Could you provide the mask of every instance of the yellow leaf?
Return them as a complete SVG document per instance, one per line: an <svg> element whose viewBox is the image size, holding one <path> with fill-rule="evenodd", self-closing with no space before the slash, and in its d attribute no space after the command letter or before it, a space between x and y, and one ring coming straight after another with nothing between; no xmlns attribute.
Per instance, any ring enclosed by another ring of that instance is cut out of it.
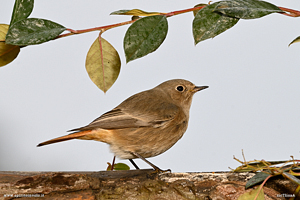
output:
<svg viewBox="0 0 300 200"><path fill-rule="evenodd" d="M107 171L111 171L112 166L111 163L107 162L108 166L106 170Z"/></svg>
<svg viewBox="0 0 300 200"><path fill-rule="evenodd" d="M263 188L259 191L259 188L261 187L257 187L256 189L250 191L243 194L239 196L238 200L254 200L254 199L256 196L258 192L259 192L259 194L257 198L255 199L258 200L265 200L264 195Z"/></svg>
<svg viewBox="0 0 300 200"><path fill-rule="evenodd" d="M0 41L4 41L9 28L9 25L5 24L0 24Z"/></svg>
<svg viewBox="0 0 300 200"><path fill-rule="evenodd" d="M90 78L98 88L105 92L111 87L116 80L118 76L120 71L121 63L118 53L115 49L111 44L101 37L101 43L98 38L96 39L90 48L87 55L86 60L86 69Z"/></svg>
<svg viewBox="0 0 300 200"><path fill-rule="evenodd" d="M11 62L16 58L20 51L20 47L18 46L13 45L9 45L4 42L0 42L0 67L4 66L10 63Z"/></svg>
<svg viewBox="0 0 300 200"><path fill-rule="evenodd" d="M5 41L5 37L7 33L9 26L10 25L4 24L0 24L0 67L4 66L8 64L14 60L17 56L20 51L20 47L18 46L13 45L9 45L4 42Z"/></svg>
<svg viewBox="0 0 300 200"><path fill-rule="evenodd" d="M290 45L295 43L300 42L300 36L296 38L287 46L291 46Z"/></svg>
<svg viewBox="0 0 300 200"><path fill-rule="evenodd" d="M141 16L151 16L155 15L166 14L166 13L153 12L149 12L143 11L139 9L133 9L131 10L122 10L116 11L111 13L111 15L126 15Z"/></svg>

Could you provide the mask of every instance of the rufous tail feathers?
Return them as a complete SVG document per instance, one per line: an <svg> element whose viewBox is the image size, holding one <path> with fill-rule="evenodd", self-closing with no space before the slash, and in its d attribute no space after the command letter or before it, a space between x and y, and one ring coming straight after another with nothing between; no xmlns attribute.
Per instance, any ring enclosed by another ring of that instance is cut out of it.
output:
<svg viewBox="0 0 300 200"><path fill-rule="evenodd" d="M37 147L38 147L54 143L70 140L79 138L80 137L85 136L91 133L93 131L89 130L87 131L86 131L71 133L71 134L56 138L43 142L37 145Z"/></svg>

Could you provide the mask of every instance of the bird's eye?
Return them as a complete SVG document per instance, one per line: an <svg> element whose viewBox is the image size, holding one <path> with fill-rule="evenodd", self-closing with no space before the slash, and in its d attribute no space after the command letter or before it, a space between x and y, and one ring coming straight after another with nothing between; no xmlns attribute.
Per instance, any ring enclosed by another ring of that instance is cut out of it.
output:
<svg viewBox="0 0 300 200"><path fill-rule="evenodd" d="M181 86L177 86L176 89L178 91L182 92L184 89L184 87L180 85Z"/></svg>

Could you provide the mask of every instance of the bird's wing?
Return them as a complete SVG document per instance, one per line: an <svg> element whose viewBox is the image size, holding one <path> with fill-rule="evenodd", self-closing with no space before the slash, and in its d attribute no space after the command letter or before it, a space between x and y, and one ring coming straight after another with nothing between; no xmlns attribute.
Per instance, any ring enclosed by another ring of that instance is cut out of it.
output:
<svg viewBox="0 0 300 200"><path fill-rule="evenodd" d="M108 129L114 129L129 128L133 128L145 126L149 125L145 122L136 118L125 113L120 109L114 109L102 115L98 118L96 119L88 125L77 130L75 128L75 131L79 131L97 129L97 128Z"/></svg>
<svg viewBox="0 0 300 200"><path fill-rule="evenodd" d="M102 115L96 119L87 126L71 130L69 131L77 131L77 132L96 129L98 128L107 129L137 128L140 127L158 127L162 126L168 122L175 118L176 114L179 112L179 108L174 104L160 101L154 102L148 105L144 105L140 102L143 102L143 99L139 98L138 100L134 101L133 100L134 104L132 104L132 99L129 107L125 101L114 109Z"/></svg>

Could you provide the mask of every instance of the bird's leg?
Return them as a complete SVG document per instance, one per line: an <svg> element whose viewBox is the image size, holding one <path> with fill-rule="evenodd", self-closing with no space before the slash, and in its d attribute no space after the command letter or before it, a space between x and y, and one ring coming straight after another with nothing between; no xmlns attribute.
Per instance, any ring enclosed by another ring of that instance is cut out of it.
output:
<svg viewBox="0 0 300 200"><path fill-rule="evenodd" d="M112 172L114 168L115 160L116 156L114 156L112 163L111 170Z"/></svg>
<svg viewBox="0 0 300 200"><path fill-rule="evenodd" d="M133 166L137 169L140 169L132 159L129 159L129 160Z"/></svg>
<svg viewBox="0 0 300 200"><path fill-rule="evenodd" d="M134 152L131 152L132 154L146 162L148 164L155 169L156 172L161 172L159 173L167 172L171 172L171 170L170 169L166 170L162 170L158 167L153 164L147 160L139 154Z"/></svg>

